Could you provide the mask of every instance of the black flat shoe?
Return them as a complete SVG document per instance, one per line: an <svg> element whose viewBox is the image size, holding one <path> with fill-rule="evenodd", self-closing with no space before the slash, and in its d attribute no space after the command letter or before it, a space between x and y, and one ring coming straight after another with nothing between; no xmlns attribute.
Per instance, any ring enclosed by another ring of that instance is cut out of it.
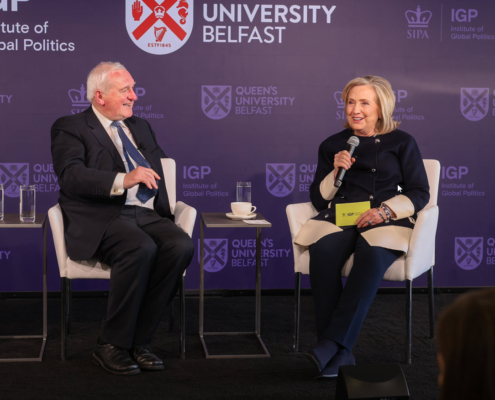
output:
<svg viewBox="0 0 495 400"><path fill-rule="evenodd" d="M315 363L318 368L318 371L322 371L331 359L339 350L339 345L332 340L325 339L320 341L310 350L304 354Z"/></svg>
<svg viewBox="0 0 495 400"><path fill-rule="evenodd" d="M320 364L320 362L317 357L313 350L309 350L308 352L304 352L304 355L310 360L317 366L319 372L321 372L322 368Z"/></svg>
<svg viewBox="0 0 495 400"><path fill-rule="evenodd" d="M340 366L345 365L355 365L355 359L352 353L345 349L340 349L335 356L331 359L323 370L322 370L320 375L316 377L316 379L323 378L333 378L337 377Z"/></svg>
<svg viewBox="0 0 495 400"><path fill-rule="evenodd" d="M114 374L121 375L134 375L141 372L137 364L131 359L128 350L108 343L103 345L97 344L95 352L93 354L93 361L107 371Z"/></svg>
<svg viewBox="0 0 495 400"><path fill-rule="evenodd" d="M131 356L138 365L140 369L147 370L163 370L164 368L163 361L159 358L153 353L151 351L150 347L138 345L134 344L130 351Z"/></svg>

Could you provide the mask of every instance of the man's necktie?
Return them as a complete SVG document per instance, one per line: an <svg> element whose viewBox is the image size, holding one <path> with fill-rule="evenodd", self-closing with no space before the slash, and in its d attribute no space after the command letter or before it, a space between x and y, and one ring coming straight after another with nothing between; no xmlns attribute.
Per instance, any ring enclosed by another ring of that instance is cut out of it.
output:
<svg viewBox="0 0 495 400"><path fill-rule="evenodd" d="M130 159L131 157L139 167L140 166L147 168L151 168L150 164L147 161L140 153L132 143L123 130L119 121L114 121L111 125L117 129L118 133L123 145L123 152L129 168L129 172L135 168L133 164ZM157 194L157 189L149 189L144 183L140 183L138 191L136 196L142 203L146 203L146 202Z"/></svg>

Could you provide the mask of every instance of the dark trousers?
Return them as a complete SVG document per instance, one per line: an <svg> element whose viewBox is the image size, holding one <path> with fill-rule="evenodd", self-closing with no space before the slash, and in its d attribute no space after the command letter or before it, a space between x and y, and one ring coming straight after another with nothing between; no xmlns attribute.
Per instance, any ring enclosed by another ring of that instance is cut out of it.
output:
<svg viewBox="0 0 495 400"><path fill-rule="evenodd" d="M385 273L389 267L403 252L370 246L354 227L350 229L328 235L309 247L310 255L310 279L314 300L318 340L331 339L351 351L369 309ZM353 266L344 288L341 279L341 271L346 261L353 252L354 258Z"/></svg>
<svg viewBox="0 0 495 400"><path fill-rule="evenodd" d="M110 287L106 317L102 325L101 340L125 348L130 348L133 343L146 346L151 344L152 336L166 307L170 303L177 292L181 277L192 259L194 249L192 241L186 233L169 219L162 218L153 210L137 206L125 206L123 210L108 226L97 250L95 257L111 267Z"/></svg>

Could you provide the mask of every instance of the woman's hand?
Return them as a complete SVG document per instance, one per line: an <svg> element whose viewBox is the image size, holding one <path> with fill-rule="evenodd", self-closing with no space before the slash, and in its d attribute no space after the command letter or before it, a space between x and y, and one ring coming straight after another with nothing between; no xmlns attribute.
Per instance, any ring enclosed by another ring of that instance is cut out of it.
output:
<svg viewBox="0 0 495 400"><path fill-rule="evenodd" d="M360 215L356 222L358 228L362 228L383 223L384 221L378 212L376 208L372 208ZM385 217L385 212L381 207L380 210Z"/></svg>
<svg viewBox="0 0 495 400"><path fill-rule="evenodd" d="M338 171L338 169L342 167L346 170L350 169L352 165L356 160L350 156L349 152L345 150L343 150L336 154L334 158L334 179L336 178Z"/></svg>

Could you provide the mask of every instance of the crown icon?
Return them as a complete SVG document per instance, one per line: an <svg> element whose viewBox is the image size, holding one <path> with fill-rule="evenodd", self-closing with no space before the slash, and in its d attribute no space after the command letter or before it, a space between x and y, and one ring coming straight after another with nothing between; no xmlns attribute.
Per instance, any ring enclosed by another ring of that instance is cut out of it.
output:
<svg viewBox="0 0 495 400"><path fill-rule="evenodd" d="M432 17L431 11L423 11L422 13L420 6L418 6L416 12L410 10L406 11L405 15L410 27L427 28L429 22Z"/></svg>
<svg viewBox="0 0 495 400"><path fill-rule="evenodd" d="M89 106L90 102L86 99L86 91L84 86L82 83L80 90L73 89L69 90L68 94L72 102L72 106L75 107Z"/></svg>
<svg viewBox="0 0 495 400"><path fill-rule="evenodd" d="M342 98L342 92L340 91L336 91L338 92L334 92L334 97L336 101L337 104L337 108L344 108L344 102Z"/></svg>
<svg viewBox="0 0 495 400"><path fill-rule="evenodd" d="M154 8L154 13L156 18L160 18L159 19L164 17L166 11L164 7L162 6L158 6Z"/></svg>

